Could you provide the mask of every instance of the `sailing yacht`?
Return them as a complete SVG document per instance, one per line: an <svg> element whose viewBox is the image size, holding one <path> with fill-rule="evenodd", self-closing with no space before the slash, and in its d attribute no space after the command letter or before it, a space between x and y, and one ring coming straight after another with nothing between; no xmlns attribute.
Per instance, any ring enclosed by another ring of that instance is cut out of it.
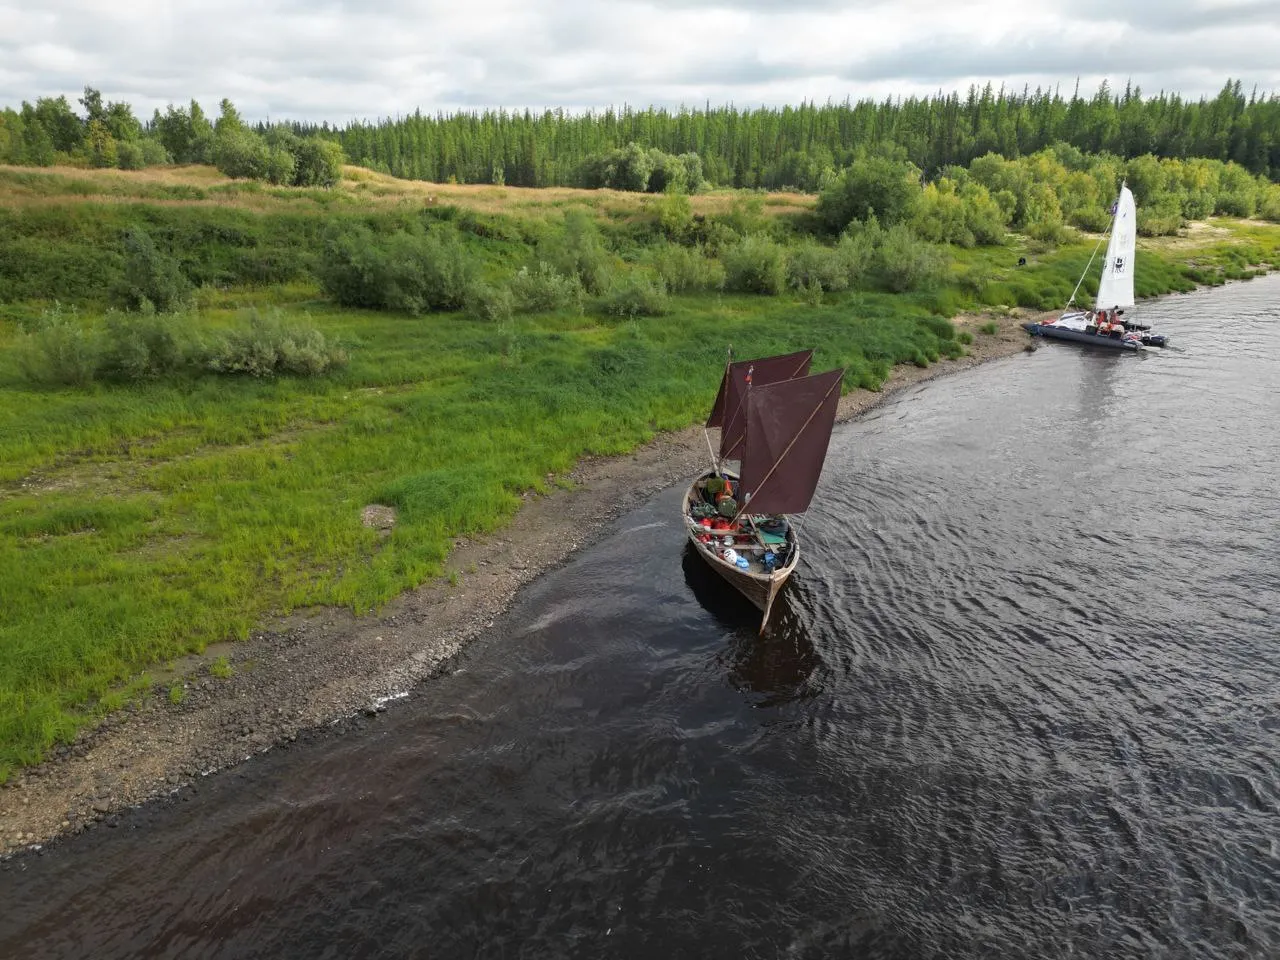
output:
<svg viewBox="0 0 1280 960"><path fill-rule="evenodd" d="M1127 351L1137 351L1147 346L1164 347L1167 339L1162 335L1151 333L1149 325L1142 325L1124 318L1124 310L1135 305L1134 278L1136 243L1136 205L1131 191L1122 183L1109 232L1107 249L1093 310L1074 308L1075 296L1093 264L1092 256L1061 316L1053 321L1027 323L1022 326L1032 335L1078 342Z"/></svg>

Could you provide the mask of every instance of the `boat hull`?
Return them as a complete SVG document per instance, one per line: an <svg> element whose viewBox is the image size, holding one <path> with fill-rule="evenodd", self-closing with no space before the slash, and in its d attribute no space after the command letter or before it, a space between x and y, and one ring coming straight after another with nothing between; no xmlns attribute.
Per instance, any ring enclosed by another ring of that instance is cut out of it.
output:
<svg viewBox="0 0 1280 960"><path fill-rule="evenodd" d="M689 523L689 507L700 499L697 489L700 482L716 475L709 471L695 478L688 489L681 508L681 521L686 529L687 537L702 560L741 595L762 611L761 633L766 626L774 603L798 563L800 551L793 529L789 527L786 535L789 548L785 565L770 573L757 572L740 568L719 556L714 547L699 540L698 536L706 531ZM721 475L737 481L737 475L731 471L721 471Z"/></svg>
<svg viewBox="0 0 1280 960"><path fill-rule="evenodd" d="M1027 323L1022 326L1030 335L1082 343L1104 348L1129 352L1134 352L1142 349L1142 344L1133 340L1124 340L1107 336L1102 336L1050 325L1035 323Z"/></svg>

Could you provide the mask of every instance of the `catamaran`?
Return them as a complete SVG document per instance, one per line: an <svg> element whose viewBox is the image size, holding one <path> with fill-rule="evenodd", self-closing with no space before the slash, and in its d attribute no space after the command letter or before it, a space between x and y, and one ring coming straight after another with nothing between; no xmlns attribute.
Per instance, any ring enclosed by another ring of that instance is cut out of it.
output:
<svg viewBox="0 0 1280 960"><path fill-rule="evenodd" d="M1150 332L1150 326L1130 321L1123 316L1125 309L1134 305L1134 276L1136 245L1136 206L1131 191L1122 183L1108 235L1108 245L1093 310L1082 310L1074 306L1076 296L1092 265L1092 256L1061 316L1055 320L1044 322L1030 322L1022 325L1031 335L1078 342L1127 351L1137 351L1147 346L1166 346L1165 336Z"/></svg>
<svg viewBox="0 0 1280 960"><path fill-rule="evenodd" d="M821 473L838 405L844 369L809 375L812 350L727 364L713 408L706 423L712 466L693 480L682 503L682 520L695 550L712 569L762 611L761 633L766 627L774 601L800 560L798 533L789 517L809 508ZM719 450L711 442L710 428L720 428ZM726 466L731 459L739 462L738 470Z"/></svg>

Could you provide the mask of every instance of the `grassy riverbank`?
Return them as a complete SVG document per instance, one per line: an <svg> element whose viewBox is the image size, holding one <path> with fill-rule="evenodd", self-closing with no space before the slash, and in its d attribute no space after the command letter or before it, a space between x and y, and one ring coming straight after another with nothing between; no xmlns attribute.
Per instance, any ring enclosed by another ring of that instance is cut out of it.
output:
<svg viewBox="0 0 1280 960"><path fill-rule="evenodd" d="M146 666L248 631L270 613L315 603L366 610L439 573L454 539L494 530L515 512L525 491L546 489L582 455L623 454L662 430L684 427L706 413L729 343L739 357L814 345L819 367L847 365L846 388L878 388L895 363L927 364L965 349L946 317L965 309L1060 306L1095 247L1093 237L1045 250L1013 237L1006 246L954 251L942 283L904 295L866 290L761 296L710 291L673 295L665 315L628 318L572 309L483 320L460 313L406 314L345 309L323 299L307 268L316 237L332 217L411 218L448 200L459 208L429 218L457 223L480 268L492 275L547 234L567 205L588 211L605 225L619 272L637 269L655 198L602 193L404 185L371 176L333 192L263 188L171 173L140 178L77 171L74 175L8 174L0 214L18 233L7 254L25 249L33 259L6 265L9 287L0 314L0 777L148 685ZM349 364L323 377L237 378L191 369L145 381L63 387L32 381L21 361L33 335L26 332L59 298L79 303L72 323L88 331L103 328L108 277L122 270L109 235L138 221L163 238L201 288L181 321L195 333L237 328L253 309L307 324L344 345ZM1246 275L1263 264L1280 267L1280 228L1224 220L1181 236L1142 244L1138 272L1141 295ZM803 197L765 198L752 213L732 194L696 198L707 216L805 217ZM361 521L365 506L394 507L397 521L388 533Z"/></svg>

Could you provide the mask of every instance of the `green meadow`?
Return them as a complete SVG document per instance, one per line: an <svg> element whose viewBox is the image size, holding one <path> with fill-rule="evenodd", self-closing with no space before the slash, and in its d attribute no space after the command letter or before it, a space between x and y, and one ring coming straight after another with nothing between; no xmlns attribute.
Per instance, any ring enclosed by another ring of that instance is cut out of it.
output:
<svg viewBox="0 0 1280 960"><path fill-rule="evenodd" d="M870 278L834 289L787 283L772 293L739 292L714 281L664 293L658 305L625 294L658 270L648 255L662 237L652 199L580 194L573 202L600 221L596 250L612 277L600 291L554 309L365 309L339 305L318 279L326 229L344 217L384 237L404 229L461 246L481 283L496 288L537 250L558 249L561 210L524 204L536 191L512 192L513 213L467 207L461 193L445 209L424 207L417 193L365 204L357 194L249 190L248 202L209 200L229 183L183 183L143 180L105 196L85 170L63 183L0 178L0 288L0 779L150 686L147 668L227 638L242 638L271 615L320 603L366 612L442 572L453 539L495 531L514 514L525 491L544 491L582 456L619 454L706 415L729 345L739 357L815 347L817 367L846 366L846 389L878 389L896 363L927 365L966 349L948 318L966 310L1052 309L1065 303L1097 240L1076 234L1053 246L1012 235L1004 245L938 249L934 277L900 293ZM134 365L135 375L57 377L65 350L112 351L130 323L116 295L133 281L120 233L141 223L192 288L166 322L192 340L168 367ZM1138 292L1149 295L1247 276L1280 265L1280 227L1217 219L1203 231L1142 241ZM283 367L248 376L212 363L209 342L254 328L255 317L317 333L343 362L309 375ZM705 220L765 217L771 241L786 253L803 242L789 219L806 215L791 204L772 208L718 195ZM361 509L372 503L395 507L398 520L388 536L362 525ZM707 262L732 258L726 243Z"/></svg>

